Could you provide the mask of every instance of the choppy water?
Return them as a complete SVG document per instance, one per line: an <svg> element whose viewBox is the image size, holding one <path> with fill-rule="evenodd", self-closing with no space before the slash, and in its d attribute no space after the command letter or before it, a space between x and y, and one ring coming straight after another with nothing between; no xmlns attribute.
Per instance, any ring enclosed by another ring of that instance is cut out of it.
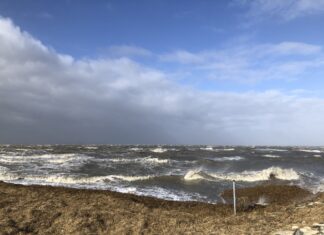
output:
<svg viewBox="0 0 324 235"><path fill-rule="evenodd" d="M9 145L0 145L0 180L13 183L24 184L57 185L71 187L86 188L107 189L174 200L192 200L212 202L220 202L219 194L225 189L231 188L232 180L236 180L238 187L245 187L268 182L270 175L274 175L277 179L290 184L294 184L316 192L324 191L324 147L248 147L226 146L152 146L68 145L25 146Z"/></svg>

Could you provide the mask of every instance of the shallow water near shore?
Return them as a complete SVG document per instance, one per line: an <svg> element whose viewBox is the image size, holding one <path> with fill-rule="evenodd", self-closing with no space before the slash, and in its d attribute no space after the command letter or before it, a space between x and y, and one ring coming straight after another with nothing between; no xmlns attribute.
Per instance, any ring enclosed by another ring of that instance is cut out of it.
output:
<svg viewBox="0 0 324 235"><path fill-rule="evenodd" d="M215 203L222 201L220 193L227 189L231 188L232 180L236 180L238 189L272 182L281 183L296 185L314 192L324 192L324 147L272 147L204 146L147 146L131 145L127 146L105 145L39 145L35 146L19 145L0 145L0 180L12 183L25 184L53 185L80 188L105 189L121 192L125 192L156 197L166 199L182 201L199 201Z"/></svg>

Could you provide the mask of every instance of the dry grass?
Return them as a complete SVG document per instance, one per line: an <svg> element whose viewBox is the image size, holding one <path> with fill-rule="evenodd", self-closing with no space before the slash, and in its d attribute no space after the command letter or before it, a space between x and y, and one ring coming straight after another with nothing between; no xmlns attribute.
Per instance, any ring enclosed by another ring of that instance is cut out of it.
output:
<svg viewBox="0 0 324 235"><path fill-rule="evenodd" d="M231 207L224 205L212 205L204 203L190 202L172 202L148 197L144 197L105 191L68 189L59 187L14 185L0 182L0 234L268 234L273 231L283 228L289 228L294 224L301 225L324 221L324 204L316 204L298 209L295 204L302 198L308 197L308 200L324 202L324 194L319 195L315 198L309 199L309 193L296 187L286 186L267 186L263 188L256 188L246 191L243 197L250 197L246 194L259 193L263 195L276 190L277 200L280 194L287 199L293 199L294 203L284 204L275 200L267 208L258 208L248 212L239 212L237 216L233 216ZM270 193L267 197L271 198Z"/></svg>

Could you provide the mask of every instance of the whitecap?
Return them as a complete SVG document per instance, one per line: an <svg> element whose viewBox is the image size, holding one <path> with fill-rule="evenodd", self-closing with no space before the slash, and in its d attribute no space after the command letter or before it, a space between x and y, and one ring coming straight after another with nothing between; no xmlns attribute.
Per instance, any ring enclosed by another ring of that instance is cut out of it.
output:
<svg viewBox="0 0 324 235"><path fill-rule="evenodd" d="M84 148L90 150L95 150L99 148L96 146L84 146Z"/></svg>
<svg viewBox="0 0 324 235"><path fill-rule="evenodd" d="M163 153L169 151L167 149L159 148L154 148L156 149L152 149L149 151L156 153Z"/></svg>
<svg viewBox="0 0 324 235"><path fill-rule="evenodd" d="M307 149L299 149L298 151L310 153L321 153L322 151L321 150Z"/></svg>
<svg viewBox="0 0 324 235"><path fill-rule="evenodd" d="M268 151L273 152L271 151L276 152L285 152L290 151L286 149L282 149L268 148L255 148L256 151Z"/></svg>
<svg viewBox="0 0 324 235"><path fill-rule="evenodd" d="M96 176L89 177L85 176L69 175L49 175L45 176L35 175L21 175L13 174L6 172L0 174L0 180L11 182L14 182L28 184L56 185L72 185L76 186L85 185L90 185L92 186L99 185L108 181L114 182L119 181L124 181L129 182L145 180L149 179L155 176L136 176L118 175Z"/></svg>
<svg viewBox="0 0 324 235"><path fill-rule="evenodd" d="M200 150L211 151L213 151L214 150L212 146L207 146L205 147L201 147Z"/></svg>
<svg viewBox="0 0 324 235"><path fill-rule="evenodd" d="M155 157L147 156L149 157L137 158L116 158L106 159L106 161L114 162L119 163L132 163L149 164L166 164L170 162L170 160L168 159L160 159Z"/></svg>
<svg viewBox="0 0 324 235"><path fill-rule="evenodd" d="M132 151L143 151L143 148L133 147L128 150Z"/></svg>
<svg viewBox="0 0 324 235"><path fill-rule="evenodd" d="M270 158L280 158L280 156L278 155L269 154L266 154L262 155L263 157Z"/></svg>
<svg viewBox="0 0 324 235"><path fill-rule="evenodd" d="M227 148L223 149L221 149L219 150L226 151L235 151L235 148Z"/></svg>
<svg viewBox="0 0 324 235"><path fill-rule="evenodd" d="M257 171L245 171L237 173L232 172L227 174L223 173L212 173L206 172L199 170L194 170L188 171L184 178L186 180L197 180L201 179L208 180L230 180L250 182L263 181L269 180L273 176L278 179L285 180L299 180L299 174L295 170L291 169L285 169L278 167L272 167Z"/></svg>
<svg viewBox="0 0 324 235"><path fill-rule="evenodd" d="M197 180L201 180L206 178L201 174L202 171L198 169L199 170L190 170L185 174L184 179L184 180L188 181Z"/></svg>
<svg viewBox="0 0 324 235"><path fill-rule="evenodd" d="M212 158L208 158L209 160L222 162L225 161L238 161L243 160L246 158L239 156L229 156L231 157L226 157Z"/></svg>

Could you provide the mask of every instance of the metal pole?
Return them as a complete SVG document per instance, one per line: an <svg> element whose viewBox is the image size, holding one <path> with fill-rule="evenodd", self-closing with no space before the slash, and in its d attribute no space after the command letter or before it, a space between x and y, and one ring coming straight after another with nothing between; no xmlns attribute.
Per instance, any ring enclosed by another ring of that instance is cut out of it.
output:
<svg viewBox="0 0 324 235"><path fill-rule="evenodd" d="M235 180L233 180L233 201L234 215L236 215L236 199L235 184Z"/></svg>

